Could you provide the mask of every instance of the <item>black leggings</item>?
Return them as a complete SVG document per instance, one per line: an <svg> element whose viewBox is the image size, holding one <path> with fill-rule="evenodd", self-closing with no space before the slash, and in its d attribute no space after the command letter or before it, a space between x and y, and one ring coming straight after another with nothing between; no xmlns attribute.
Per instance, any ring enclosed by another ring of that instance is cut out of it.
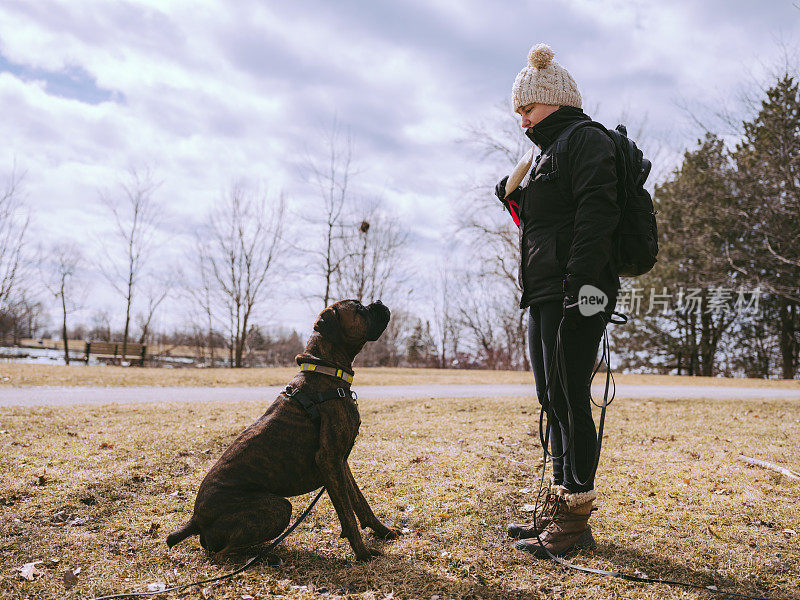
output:
<svg viewBox="0 0 800 600"><path fill-rule="evenodd" d="M529 351L535 378L537 395L542 406L551 407L547 412L550 428L550 439L551 453L555 457L565 454L562 458L553 458L553 478L555 484L563 485L572 493L588 491L594 488L594 476L593 469L596 449L596 428L592 417L590 392L591 376L605 324L604 315L600 313L582 318L574 329L562 328L562 342L565 356L567 388L574 425L574 467L578 477L586 485L578 485L573 477L571 452L565 452L569 438L567 402L554 368L552 372L553 379L548 393L549 403L544 398L551 358L557 361L557 356L553 355L556 335L563 312L561 300L531 306L528 330Z"/></svg>

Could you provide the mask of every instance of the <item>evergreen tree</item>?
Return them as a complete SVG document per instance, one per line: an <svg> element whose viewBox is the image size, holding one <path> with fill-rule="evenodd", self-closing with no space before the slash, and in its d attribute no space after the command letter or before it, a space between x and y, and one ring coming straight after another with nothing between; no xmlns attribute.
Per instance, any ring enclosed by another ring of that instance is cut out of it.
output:
<svg viewBox="0 0 800 600"><path fill-rule="evenodd" d="M424 326L421 320L418 319L407 341L406 352L406 360L413 366L428 366L431 362L435 362L437 353L435 343L430 331L430 323L426 322Z"/></svg>
<svg viewBox="0 0 800 600"><path fill-rule="evenodd" d="M731 201L731 166L721 139L708 134L695 150L686 152L681 167L665 182L655 188L654 203L658 212L659 240L658 262L651 272L625 286L636 290L621 296L617 309L630 315L629 324L612 329L617 354L626 368L669 372L674 369L680 374L712 376L715 372L715 361L721 336L735 318L732 302L719 302L726 299L732 300L735 278L728 275L729 269L722 250L734 226L730 213L721 209ZM631 301L638 296L641 304Z"/></svg>
<svg viewBox="0 0 800 600"><path fill-rule="evenodd" d="M771 322L781 354L781 373L784 378L793 378L797 372L800 322L798 307L800 300L800 168L800 93L796 79L787 74L768 90L758 113L753 120L744 123L744 137L733 153L736 168L736 192L732 211L740 223L738 235L725 250L731 266L754 286L760 286L777 298L778 318Z"/></svg>

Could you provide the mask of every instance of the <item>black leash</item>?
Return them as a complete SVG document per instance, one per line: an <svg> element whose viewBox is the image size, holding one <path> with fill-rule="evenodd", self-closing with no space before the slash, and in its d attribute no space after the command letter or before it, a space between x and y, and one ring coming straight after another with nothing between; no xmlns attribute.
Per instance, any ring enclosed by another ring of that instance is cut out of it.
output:
<svg viewBox="0 0 800 600"><path fill-rule="evenodd" d="M602 404L595 403L590 394L591 403L601 409L596 445L596 449L592 467L585 481L581 480L576 471L574 449L574 419L571 405L568 400L569 396L568 385L566 378L566 360L562 340L563 316L557 329L555 343L551 352L548 372L546 376L546 385L540 410L539 425L539 436L544 450L545 458L562 459L569 453L571 472L576 485L585 486L595 474L599 464L606 411L615 398L615 384L610 367L610 346L608 340L607 328L608 323L623 324L627 322L627 317L621 313L614 311L609 319L605 313L600 313L605 323L603 333L603 352L601 356L601 360L594 369L590 381L590 385L603 362L606 362L606 377L604 397ZM554 378L554 369L556 374L561 375L557 378L566 401L568 429L568 438L566 446L560 455L554 456L549 450L550 423L549 412L552 408L549 404L548 393ZM608 398L609 384L613 384L612 397ZM547 425L543 428L545 415L548 414ZM619 316L621 320L614 320L613 315Z"/></svg>
<svg viewBox="0 0 800 600"><path fill-rule="evenodd" d="M585 483L581 482L575 470L572 409L569 404L566 380L566 364L561 335L563 316L557 331L555 344L551 354L550 364L544 396L545 400L552 381L553 369L556 365L555 373L559 378L562 390L567 401L568 423L568 448L560 455L554 457L548 450L551 427L549 417L543 434L544 415L549 407L540 406L539 433L543 448L542 474L540 480L539 493L534 504L533 519L534 530L538 530L537 517L539 510L539 500L544 489L544 481L548 458L563 458L570 452L572 474L578 485L584 485L595 475L599 461L606 410L615 397L616 388L610 365L610 351L607 330L608 323L623 324L627 322L627 317L616 311L612 312L625 320L616 321L603 315L605 322L603 334L603 351L600 361L593 371L590 385L604 360L606 365L606 376L604 396L602 403L598 404L591 400L594 405L601 408L601 413L594 464ZM536 538L551 560L564 567L581 572L596 574L634 582L657 583L684 587L729 596L754 600L790 600L790 599L751 595L717 589L716 587L706 586L660 578L648 578L615 571L587 567L575 564L551 553L537 533ZM609 383L613 384L612 398L608 399ZM558 353L557 363L553 360Z"/></svg>
<svg viewBox="0 0 800 600"><path fill-rule="evenodd" d="M159 591L147 592L138 592L124 593L86 599L89 600L108 600L116 598L121 598L147 596L152 596L213 582L219 581L230 578L246 570L261 558L271 551L297 527L310 512L325 491L325 487L322 487L317 495L303 513L298 517L294 523L264 549L255 556L249 559L244 565L233 571L225 575L168 588Z"/></svg>

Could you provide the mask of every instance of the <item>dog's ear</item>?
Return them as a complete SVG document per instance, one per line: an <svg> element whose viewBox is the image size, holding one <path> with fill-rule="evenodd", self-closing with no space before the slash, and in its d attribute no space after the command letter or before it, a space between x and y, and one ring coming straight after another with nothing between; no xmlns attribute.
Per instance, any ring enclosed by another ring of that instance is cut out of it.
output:
<svg viewBox="0 0 800 600"><path fill-rule="evenodd" d="M322 311L314 325L313 330L317 332L330 341L336 342L341 339L341 327L336 309L331 306Z"/></svg>

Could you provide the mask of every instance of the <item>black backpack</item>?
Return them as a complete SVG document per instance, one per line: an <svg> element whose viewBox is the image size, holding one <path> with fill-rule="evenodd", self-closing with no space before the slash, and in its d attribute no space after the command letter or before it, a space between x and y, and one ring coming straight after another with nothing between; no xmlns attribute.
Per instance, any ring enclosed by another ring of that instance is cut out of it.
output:
<svg viewBox="0 0 800 600"><path fill-rule="evenodd" d="M581 126L590 125L603 130L614 141L618 182L617 188L618 200L621 211L619 223L612 237L612 264L619 275L627 277L639 276L651 270L657 261L658 245L658 237L654 206L650 195L644 186L653 164L643 157L643 153L627 135L627 131L624 125L618 125L615 130L608 130L602 124L592 121L581 121L569 127L561 134L556 142L555 153L566 153L569 135ZM568 164L566 160L561 160L560 164Z"/></svg>

